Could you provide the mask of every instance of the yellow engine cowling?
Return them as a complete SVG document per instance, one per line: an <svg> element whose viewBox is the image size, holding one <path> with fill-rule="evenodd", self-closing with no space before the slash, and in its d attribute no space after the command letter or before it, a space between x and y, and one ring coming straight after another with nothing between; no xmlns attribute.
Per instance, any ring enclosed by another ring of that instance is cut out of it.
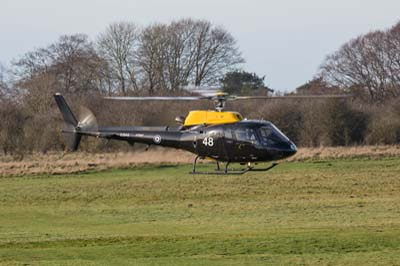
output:
<svg viewBox="0 0 400 266"><path fill-rule="evenodd" d="M190 112L189 113L186 119L185 118L184 126L190 126L202 124L218 124L235 123L240 121L244 119L243 118L240 113L236 112L225 112L209 111L200 110L196 111L192 111Z"/></svg>

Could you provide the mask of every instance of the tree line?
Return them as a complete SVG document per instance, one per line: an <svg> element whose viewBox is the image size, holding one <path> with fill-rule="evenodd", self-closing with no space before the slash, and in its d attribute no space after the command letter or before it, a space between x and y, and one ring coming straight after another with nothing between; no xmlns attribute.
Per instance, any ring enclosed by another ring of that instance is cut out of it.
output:
<svg viewBox="0 0 400 266"><path fill-rule="evenodd" d="M213 25L209 22L202 20L183 19L166 24L158 23L142 28L132 23L122 22L109 25L105 31L98 36L94 42L89 40L87 35L81 34L61 36L58 41L46 47L37 49L27 53L13 63L15 73L19 82L18 87L29 90L33 87L31 83L38 79L47 79L47 82L53 83L52 87L64 93L73 93L99 90L101 93L125 95L139 90L146 91L151 94L160 91L178 90L184 86L192 83L196 86L212 84L221 77L227 71L243 61L235 40L231 34L222 27Z"/></svg>
<svg viewBox="0 0 400 266"><path fill-rule="evenodd" d="M61 119L52 97L55 92L62 92L71 103L74 110L78 111L81 104L92 109L102 124L121 125L150 125L171 124L172 118L194 109L212 108L211 103L121 103L117 104L103 101L103 95L187 95L186 86L218 86L232 94L260 94L274 91L264 86L265 78L241 69L240 64L244 62L235 38L226 30L205 20L182 19L165 24L156 23L143 27L128 22L112 23L92 41L85 34L64 35L50 45L30 51L13 61L8 69L0 64L0 147L3 153L19 153L38 151L61 150L65 148L60 130L62 126ZM380 144L395 144L400 142L400 111L399 107L400 83L400 23L387 30L370 32L347 42L337 51L327 56L315 77L293 91L292 94L321 94L352 93L355 98L343 100L295 100L233 103L227 107L241 112L249 118L262 118L272 121L300 146ZM86 141L82 148L87 150L130 149L123 144Z"/></svg>

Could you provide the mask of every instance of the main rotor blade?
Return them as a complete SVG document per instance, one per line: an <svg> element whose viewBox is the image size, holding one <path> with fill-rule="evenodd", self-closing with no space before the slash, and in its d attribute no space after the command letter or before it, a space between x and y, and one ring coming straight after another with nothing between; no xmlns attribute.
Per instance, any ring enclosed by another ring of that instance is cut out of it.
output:
<svg viewBox="0 0 400 266"><path fill-rule="evenodd" d="M194 101L198 100L211 99L210 97L204 96L197 97L191 96L174 97L154 96L155 97L150 96L142 97L119 96L115 97L104 97L104 99L114 100L129 101L159 101L157 100L166 101Z"/></svg>
<svg viewBox="0 0 400 266"><path fill-rule="evenodd" d="M334 95L297 95L277 96L229 96L228 95L227 100L238 100L259 99L265 99L269 100L280 99L315 99L336 98L349 98L353 97L353 95L347 94L336 94L338 95L332 94Z"/></svg>

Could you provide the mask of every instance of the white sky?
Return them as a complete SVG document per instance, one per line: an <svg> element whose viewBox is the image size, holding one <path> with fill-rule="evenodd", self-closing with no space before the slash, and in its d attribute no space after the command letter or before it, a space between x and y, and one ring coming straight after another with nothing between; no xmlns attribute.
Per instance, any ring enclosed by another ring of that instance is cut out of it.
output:
<svg viewBox="0 0 400 266"><path fill-rule="evenodd" d="M175 19L188 17L206 19L215 24L222 25L235 37L246 61L244 69L261 75L266 75L266 83L274 89L283 90L292 90L312 78L326 55L338 49L340 45L352 38L375 29L385 29L400 21L400 0L328 0L244 0L238 1L230 0L84 0L0 0L0 62L7 65L12 60L35 48L45 46L57 40L63 34L86 33L93 39L110 23L118 21L130 21L142 25L147 25L153 22L168 22Z"/></svg>

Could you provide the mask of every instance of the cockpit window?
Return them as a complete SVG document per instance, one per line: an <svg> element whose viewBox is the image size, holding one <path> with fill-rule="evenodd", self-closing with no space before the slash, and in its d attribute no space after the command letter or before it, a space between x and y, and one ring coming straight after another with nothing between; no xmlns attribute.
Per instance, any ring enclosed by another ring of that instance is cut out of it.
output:
<svg viewBox="0 0 400 266"><path fill-rule="evenodd" d="M272 127L278 135L284 139L284 140L289 141L289 138L283 133L273 124L271 124Z"/></svg>
<svg viewBox="0 0 400 266"><path fill-rule="evenodd" d="M288 141L288 138L280 131L276 127L272 125L267 125L269 126L264 126L260 128L259 129L260 140L263 146L264 145L269 145L274 144L281 143L285 141Z"/></svg>
<svg viewBox="0 0 400 266"><path fill-rule="evenodd" d="M256 131L252 128L241 128L243 129L239 129L235 130L236 139L239 141L249 142L253 144L258 144L258 140L257 138Z"/></svg>

